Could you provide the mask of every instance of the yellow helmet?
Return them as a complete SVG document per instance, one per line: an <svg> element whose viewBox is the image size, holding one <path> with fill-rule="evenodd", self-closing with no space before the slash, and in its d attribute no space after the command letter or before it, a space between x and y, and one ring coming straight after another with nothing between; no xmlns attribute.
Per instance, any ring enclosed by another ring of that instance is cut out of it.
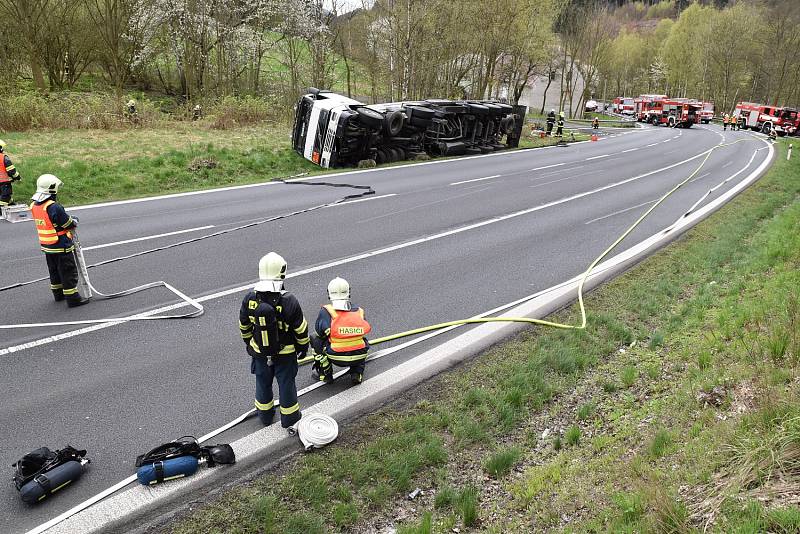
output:
<svg viewBox="0 0 800 534"><path fill-rule="evenodd" d="M4 152L4 151L6 147L6 143L4 140L0 139L0 153Z"/></svg>
<svg viewBox="0 0 800 534"><path fill-rule="evenodd" d="M283 257L274 252L270 252L261 258L259 262L259 280L254 287L254 290L258 292L279 292L283 290L283 284L286 277L287 268L287 264Z"/></svg>
<svg viewBox="0 0 800 534"><path fill-rule="evenodd" d="M330 281L327 289L329 298L335 310L349 311L351 309L350 298L350 285L346 280L340 277L337 277Z"/></svg>

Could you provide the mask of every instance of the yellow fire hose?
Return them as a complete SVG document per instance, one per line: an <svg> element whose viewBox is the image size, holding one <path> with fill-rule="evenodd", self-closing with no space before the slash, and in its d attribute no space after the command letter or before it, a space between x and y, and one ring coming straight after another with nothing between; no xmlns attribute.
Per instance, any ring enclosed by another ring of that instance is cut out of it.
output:
<svg viewBox="0 0 800 534"><path fill-rule="evenodd" d="M682 181L666 193L647 210L624 232L593 261L589 265L582 275L577 288L577 295L581 318L580 324L573 325L526 317L494 317L470 318L440 323L385 336L368 341L371 346L377 345L398 339L440 329L468 324L477 324L495 322L512 322L527 323L563 329L578 330L586 329L587 319L584 300L584 285L594 268L635 229L648 215L668 198L697 175L715 150L742 142L749 141L759 141L759 139L741 139L728 143L721 143L709 149L698 167ZM297 361L301 365L312 362L315 358L311 355ZM680 217L685 217L693 211L699 205L699 201ZM707 193L701 200L707 197Z"/></svg>

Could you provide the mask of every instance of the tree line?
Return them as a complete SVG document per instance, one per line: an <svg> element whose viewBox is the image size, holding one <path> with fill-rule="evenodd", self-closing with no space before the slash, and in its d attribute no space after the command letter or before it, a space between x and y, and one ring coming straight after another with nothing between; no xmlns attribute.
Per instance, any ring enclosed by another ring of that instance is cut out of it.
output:
<svg viewBox="0 0 800 534"><path fill-rule="evenodd" d="M287 107L307 85L330 88L370 101L431 98L500 98L515 104L532 82L556 87L560 108L577 99L576 113L587 100L660 93L716 101L719 109L729 109L737 99L796 105L800 99L800 3L795 0L642 0L363 0L362 8L343 13L341 0L45 0L0 0L0 15L7 31L0 33L0 62L4 67L0 95L33 89L43 94L64 91L108 90L120 97L131 90L169 95L185 103L232 96L255 96Z"/></svg>

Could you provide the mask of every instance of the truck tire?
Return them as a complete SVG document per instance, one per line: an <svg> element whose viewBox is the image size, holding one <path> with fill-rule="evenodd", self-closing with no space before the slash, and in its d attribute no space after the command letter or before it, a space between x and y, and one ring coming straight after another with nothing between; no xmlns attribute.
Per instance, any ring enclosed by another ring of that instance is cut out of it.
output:
<svg viewBox="0 0 800 534"><path fill-rule="evenodd" d="M765 122L762 127L761 130L761 132L768 135L770 132L772 128L772 126L770 122Z"/></svg>
<svg viewBox="0 0 800 534"><path fill-rule="evenodd" d="M406 106L405 109L410 121L415 122L413 121L424 122L429 123L435 116L436 112L432 109L419 106Z"/></svg>
<svg viewBox="0 0 800 534"><path fill-rule="evenodd" d="M484 116L489 114L489 108L485 105L473 103L468 103L467 106L471 114L478 116Z"/></svg>
<svg viewBox="0 0 800 534"><path fill-rule="evenodd" d="M383 127L386 134L391 137L397 136L402 130L404 123L404 118L402 112L398 111L392 111L387 113L383 120Z"/></svg>
<svg viewBox="0 0 800 534"><path fill-rule="evenodd" d="M362 107L356 109L357 114L358 113L361 124L372 129L380 129L384 123L384 117L381 113L370 108Z"/></svg>

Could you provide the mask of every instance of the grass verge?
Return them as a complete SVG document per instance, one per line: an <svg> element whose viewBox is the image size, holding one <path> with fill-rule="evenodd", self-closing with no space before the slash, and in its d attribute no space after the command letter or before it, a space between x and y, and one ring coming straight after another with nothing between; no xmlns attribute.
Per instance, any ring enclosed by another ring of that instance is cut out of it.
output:
<svg viewBox="0 0 800 534"><path fill-rule="evenodd" d="M68 130L34 131L7 134L4 139L9 143L7 151L24 180L14 184L14 198L20 202L27 201L34 191L36 178L43 173L56 174L65 184L60 199L68 206L268 181L304 173L320 173L335 172L322 169L299 156L290 148L289 129L277 126L243 127L220 130L206 128L189 123L176 122L168 127L121 130ZM522 140L521 148L548 146L557 143L554 139ZM589 137L577 135L575 141L585 140Z"/></svg>
<svg viewBox="0 0 800 534"><path fill-rule="evenodd" d="M472 362L403 396L405 400L348 426L335 446L290 460L281 470L230 492L166 527L168 532L365 532L397 526L404 533L448 532L455 528L493 532L565 531L576 532L684 532L708 530L723 532L796 532L800 525L797 497L800 481L800 379L797 372L800 359L800 232L800 162L785 162L785 143L780 143L776 163L762 180L670 247L588 296L589 330L572 332L531 328ZM557 321L577 320L574 306L558 314ZM411 503L405 495L418 486L423 494Z"/></svg>

